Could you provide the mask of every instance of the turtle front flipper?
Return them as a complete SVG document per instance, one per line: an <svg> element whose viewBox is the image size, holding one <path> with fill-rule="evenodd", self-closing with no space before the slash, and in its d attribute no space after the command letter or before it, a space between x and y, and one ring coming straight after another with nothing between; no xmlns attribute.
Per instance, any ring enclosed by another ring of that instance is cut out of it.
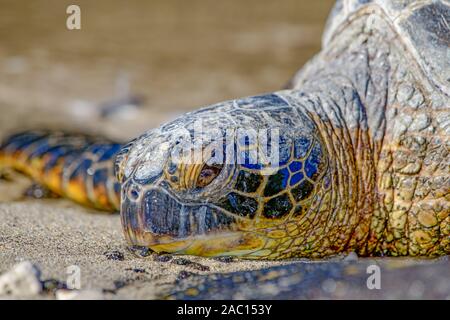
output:
<svg viewBox="0 0 450 320"><path fill-rule="evenodd" d="M84 205L107 211L116 211L119 207L120 197L119 199L120 187L114 175L114 159L120 148L120 144L86 135L49 131L28 131L13 135L7 138L0 147L0 168L9 167L26 174L36 182L58 195L63 196Z"/></svg>

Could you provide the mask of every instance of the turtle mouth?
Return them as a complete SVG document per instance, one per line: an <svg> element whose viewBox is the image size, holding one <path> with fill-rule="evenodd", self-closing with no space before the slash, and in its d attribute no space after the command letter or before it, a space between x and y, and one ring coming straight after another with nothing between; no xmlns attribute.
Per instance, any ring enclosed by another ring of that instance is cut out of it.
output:
<svg viewBox="0 0 450 320"><path fill-rule="evenodd" d="M237 219L233 216L208 203L196 204L188 204L180 201L164 189L156 187L144 191L139 201L133 201L126 197L122 200L121 213L122 226L127 242L132 245L148 247L157 252L166 252L207 256L228 255L259 247L244 232L240 232Z"/></svg>

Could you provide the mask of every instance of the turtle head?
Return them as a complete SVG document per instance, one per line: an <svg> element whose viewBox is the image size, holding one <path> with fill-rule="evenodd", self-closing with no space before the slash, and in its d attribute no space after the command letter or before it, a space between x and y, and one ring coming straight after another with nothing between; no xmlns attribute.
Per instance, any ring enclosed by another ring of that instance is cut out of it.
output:
<svg viewBox="0 0 450 320"><path fill-rule="evenodd" d="M302 121L298 115L294 116L292 108L287 108L287 103L275 95L266 95L222 103L184 116L144 135L125 147L117 158L116 173L122 185L121 206L121 219L127 241L133 245L148 247L155 251L208 256L232 255L248 258L277 258L287 254L292 239L299 234L299 221L306 216L313 198L322 187L327 168L327 159L320 138L314 134L310 121L304 121L303 126L288 122ZM277 109L276 116L271 113Z"/></svg>

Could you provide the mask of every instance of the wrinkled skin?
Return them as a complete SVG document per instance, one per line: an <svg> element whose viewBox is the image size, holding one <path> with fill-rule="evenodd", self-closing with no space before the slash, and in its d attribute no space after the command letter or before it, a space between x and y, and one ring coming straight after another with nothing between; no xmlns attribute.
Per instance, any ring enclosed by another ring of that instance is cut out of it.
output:
<svg viewBox="0 0 450 320"><path fill-rule="evenodd" d="M324 35L322 51L297 73L287 90L224 102L192 112L148 132L123 147L116 157L118 145L85 138L74 141L70 136L41 133L15 136L3 144L0 162L26 172L55 192L85 204L108 210L120 207L123 228L128 244L148 247L155 251L211 256L231 255L252 259L278 259L294 257L318 258L353 251L362 256L436 256L450 254L449 141L450 103L448 46L450 32L448 23L429 23L435 19L450 20L450 8L447 1L411 3L380 0L368 3L356 1L344 5L339 1L330 18ZM266 148L276 152L277 158L258 157ZM62 143L69 146L60 155L54 153Z"/></svg>

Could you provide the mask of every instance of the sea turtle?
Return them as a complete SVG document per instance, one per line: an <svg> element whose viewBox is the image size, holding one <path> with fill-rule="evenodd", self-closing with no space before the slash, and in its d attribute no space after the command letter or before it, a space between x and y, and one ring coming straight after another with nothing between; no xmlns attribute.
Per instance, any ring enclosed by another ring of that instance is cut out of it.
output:
<svg viewBox="0 0 450 320"><path fill-rule="evenodd" d="M352 251L362 256L436 256L450 254L450 3L446 1L372 0L337 1L329 19L323 37L322 50L295 75L285 90L218 103L184 115L144 134L125 145L94 137L47 131L28 131L7 138L1 147L0 164L23 171L54 192L83 204L110 211L120 209L125 238L130 245L148 247L155 251L208 256L233 255L250 259L278 259L296 257L318 258Z"/></svg>

